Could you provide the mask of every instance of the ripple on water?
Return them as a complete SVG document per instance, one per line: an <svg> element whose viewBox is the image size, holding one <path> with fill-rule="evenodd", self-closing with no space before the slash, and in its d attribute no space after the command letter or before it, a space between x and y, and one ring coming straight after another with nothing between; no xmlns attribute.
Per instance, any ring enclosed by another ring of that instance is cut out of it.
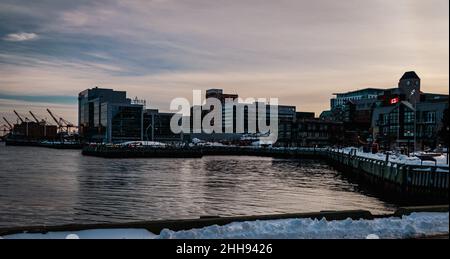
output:
<svg viewBox="0 0 450 259"><path fill-rule="evenodd" d="M74 223L119 222L142 220L180 218L196 218L203 215L219 215L223 216L261 214L309 212L322 210L367 209L377 213L392 212L396 206L381 201L375 197L361 192L354 183L350 183L337 172L322 162L315 160L292 160L257 157L205 157L201 159L105 159L93 157L83 157L79 151L23 147L6 147L0 144L0 227L44 224L51 225Z"/></svg>

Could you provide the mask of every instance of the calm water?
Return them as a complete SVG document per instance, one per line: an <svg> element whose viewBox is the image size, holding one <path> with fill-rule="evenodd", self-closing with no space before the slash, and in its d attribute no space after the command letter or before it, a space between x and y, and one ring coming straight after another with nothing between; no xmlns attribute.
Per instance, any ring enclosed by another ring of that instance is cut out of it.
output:
<svg viewBox="0 0 450 259"><path fill-rule="evenodd" d="M82 156L79 151L24 147L6 147L0 143L0 227L36 225L54 225L70 223L124 222L141 220L183 218L194 218L206 215L245 215L308 212L341 209L368 209L375 213L392 212L395 207L361 191L354 183L350 183L337 172L322 162L313 160L285 160L255 157L207 157L200 159L143 159L111 160L100 158Z"/></svg>

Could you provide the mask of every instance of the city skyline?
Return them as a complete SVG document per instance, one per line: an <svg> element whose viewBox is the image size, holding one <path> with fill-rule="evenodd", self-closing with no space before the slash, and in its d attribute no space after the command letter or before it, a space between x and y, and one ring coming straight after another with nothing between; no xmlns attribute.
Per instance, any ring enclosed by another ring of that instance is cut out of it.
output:
<svg viewBox="0 0 450 259"><path fill-rule="evenodd" d="M149 107L168 112L171 99L178 97L190 98L193 89L221 88L230 93L237 93L242 97L279 97L281 104L295 105L299 110L319 113L329 108L329 99L333 93L369 87L387 88L396 86L404 71L415 70L422 79L424 92L448 93L448 47L449 41L448 0L419 1L347 1L343 3L324 0L313 3L309 1L284 1L280 2L260 1L227 2L215 1L103 1L74 3L55 1L35 3L1 0L0 6L0 115L14 118L12 108L24 113L29 110L45 116L45 108L50 107L59 115L77 123L77 93L85 89L96 86L124 90L131 96L146 99Z"/></svg>

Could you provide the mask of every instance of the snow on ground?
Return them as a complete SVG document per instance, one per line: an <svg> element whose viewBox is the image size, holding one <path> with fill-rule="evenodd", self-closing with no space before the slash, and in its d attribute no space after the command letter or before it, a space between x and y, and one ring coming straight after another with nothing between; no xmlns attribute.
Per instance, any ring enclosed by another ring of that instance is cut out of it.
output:
<svg viewBox="0 0 450 259"><path fill-rule="evenodd" d="M416 213L402 218L387 218L371 220L353 220L349 219L340 221L315 220L311 219L293 219L264 221L242 222L237 222L222 226L211 226L200 229L196 229L176 232L168 230L163 230L158 238L167 239L167 238L184 239L283 239L364 239L371 235L375 235L381 238L408 238L434 234L444 234L449 232L449 213Z"/></svg>
<svg viewBox="0 0 450 259"><path fill-rule="evenodd" d="M387 239L413 238L418 237L449 233L449 213L416 213L400 218L383 218L372 220L353 220L349 219L337 221L318 220L308 219L290 219L259 221L236 222L222 226L214 225L199 229L194 229L182 231L172 231L165 228L158 236L142 229L91 230L74 232L57 232L45 234L18 234L2 237L6 239L35 238L93 238L138 239L142 238L151 239L374 239L378 238Z"/></svg>
<svg viewBox="0 0 450 259"><path fill-rule="evenodd" d="M157 236L148 231L144 229L99 229L97 230L87 230L72 232L50 232L45 234L35 233L30 233L16 234L7 236L3 236L4 239L153 239Z"/></svg>
<svg viewBox="0 0 450 259"><path fill-rule="evenodd" d="M152 141L132 141L128 142L125 142L118 145L125 146L162 146L160 147L168 146L164 143Z"/></svg>
<svg viewBox="0 0 450 259"><path fill-rule="evenodd" d="M337 149L333 149L333 151L342 152L342 151L347 154L356 150L356 156L374 159L384 161L386 160L386 154L380 153L375 154L362 152L360 149L353 147L347 147L349 148ZM398 154L391 154L389 157L389 161L393 163L405 164L412 165L420 165L421 163L420 159L417 157ZM438 166L444 166L448 167L446 154L441 155L433 157L436 159ZM431 161L423 161L423 165L435 165L435 162ZM419 154L427 154L425 153L416 153Z"/></svg>

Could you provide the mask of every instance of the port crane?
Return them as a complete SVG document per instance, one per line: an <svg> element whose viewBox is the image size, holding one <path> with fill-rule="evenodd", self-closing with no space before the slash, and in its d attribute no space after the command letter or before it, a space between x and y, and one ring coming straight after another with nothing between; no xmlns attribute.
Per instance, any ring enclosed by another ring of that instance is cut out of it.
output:
<svg viewBox="0 0 450 259"><path fill-rule="evenodd" d="M3 124L2 126L5 130L9 130L8 131L12 129L9 125L5 124Z"/></svg>
<svg viewBox="0 0 450 259"><path fill-rule="evenodd" d="M3 119L5 121L11 131L13 128L13 126L4 116Z"/></svg>
<svg viewBox="0 0 450 259"><path fill-rule="evenodd" d="M3 133L2 137L5 137L7 135L7 131L8 133L12 131L12 129L9 125L5 124L2 125L3 131L2 129Z"/></svg>
<svg viewBox="0 0 450 259"><path fill-rule="evenodd" d="M17 116L20 121L20 122L25 123L31 122L31 121L28 117L22 118L16 110L14 110L15 115Z"/></svg>
<svg viewBox="0 0 450 259"><path fill-rule="evenodd" d="M23 123L25 122L23 118L22 120L22 117L18 114L16 110L13 111L20 121Z"/></svg>
<svg viewBox="0 0 450 259"><path fill-rule="evenodd" d="M47 109L47 111L50 115L52 118L56 123L60 130L61 132L65 127L66 131L64 132L69 133L70 129L72 128L76 128L76 126L70 122L61 117L59 117L59 119L52 113L50 109Z"/></svg>
<svg viewBox="0 0 450 259"><path fill-rule="evenodd" d="M29 112L33 118L36 122L37 123L43 125L45 125L47 123L46 120L43 119L39 120L39 118L31 111L29 111Z"/></svg>

